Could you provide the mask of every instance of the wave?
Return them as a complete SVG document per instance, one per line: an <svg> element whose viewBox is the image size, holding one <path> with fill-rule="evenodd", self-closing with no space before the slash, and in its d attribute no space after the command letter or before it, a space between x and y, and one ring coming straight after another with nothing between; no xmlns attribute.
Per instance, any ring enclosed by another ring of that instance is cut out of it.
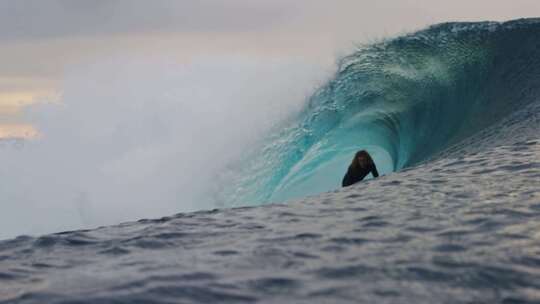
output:
<svg viewBox="0 0 540 304"><path fill-rule="evenodd" d="M335 76L313 95L299 115L271 133L263 142L242 164L235 181L222 193L227 205L252 204L298 198L338 188L342 177L355 151L362 149L369 150L382 173L388 173L410 167L431 159L482 130L497 124L538 99L540 88L540 19L522 19L508 22L452 23L437 24L421 31L370 45L361 46L356 52L341 59Z"/></svg>

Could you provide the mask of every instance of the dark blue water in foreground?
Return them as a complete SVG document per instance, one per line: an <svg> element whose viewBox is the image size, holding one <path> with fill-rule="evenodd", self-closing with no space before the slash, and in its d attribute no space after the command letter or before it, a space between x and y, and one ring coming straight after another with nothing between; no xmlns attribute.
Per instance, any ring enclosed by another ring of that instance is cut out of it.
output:
<svg viewBox="0 0 540 304"><path fill-rule="evenodd" d="M393 87L387 82L383 88L401 96L438 97L432 107L425 103L399 107L403 111L383 121L388 128L370 121L372 138L389 155L393 168L401 171L348 188L283 204L182 214L155 220L146 220L90 230L68 232L37 237L22 237L0 242L0 303L389 303L540 303L540 21L523 20L509 23L447 24L392 41L390 45L404 43L410 52L409 40L417 41L419 51L427 41L464 41L462 53L471 48L470 39L478 42L473 57L488 44L492 60L482 81L467 74L447 89L429 86L432 82L410 77L406 85L396 79ZM303 174L281 172L262 182L264 195L278 197L267 192L310 184L301 182L303 176L309 179L320 156L329 154L308 153L297 146L282 150L279 145L266 151L287 163L302 165ZM322 116L330 117L332 106L319 109L314 119L307 109L303 129L312 127L311 133L288 132L305 147L331 147L326 145L338 136L312 132L319 129ZM341 70L335 81L315 96L332 96L354 87L355 78L365 74L352 74L345 81ZM475 65L464 67L459 60L454 68L468 74ZM423 55L416 64L437 64ZM448 103L454 98L461 105L456 111ZM353 119L366 127L365 114ZM369 61L356 60L354 65L373 64ZM340 92L336 83L344 84L348 89ZM330 124L327 130L346 131ZM403 65L414 58L404 56ZM462 95L451 95L460 87ZM418 67L411 64L409 74Z"/></svg>

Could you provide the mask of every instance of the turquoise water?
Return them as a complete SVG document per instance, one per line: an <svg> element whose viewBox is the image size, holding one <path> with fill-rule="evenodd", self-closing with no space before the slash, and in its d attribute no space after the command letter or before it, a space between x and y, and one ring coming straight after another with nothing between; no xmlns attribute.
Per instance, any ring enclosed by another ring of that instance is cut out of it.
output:
<svg viewBox="0 0 540 304"><path fill-rule="evenodd" d="M422 31L363 47L341 60L335 76L312 96L303 111L286 125L279 126L269 138L264 138L259 148L255 150L242 171L223 197L230 205L279 201L311 195L339 188L341 179L355 152L363 148L371 153L381 173L386 174L426 161L439 152L510 115L515 111L536 100L539 80L539 20L529 19L502 23L451 23L436 25Z"/></svg>

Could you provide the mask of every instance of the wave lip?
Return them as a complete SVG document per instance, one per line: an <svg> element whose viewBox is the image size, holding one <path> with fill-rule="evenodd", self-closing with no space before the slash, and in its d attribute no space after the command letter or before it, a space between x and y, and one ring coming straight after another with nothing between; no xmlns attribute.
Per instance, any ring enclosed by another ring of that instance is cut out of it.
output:
<svg viewBox="0 0 540 304"><path fill-rule="evenodd" d="M354 152L364 148L371 153L383 173L397 171L426 161L480 131L494 125L535 101L540 94L540 19L523 19L508 22L446 23L435 25L421 31L375 44L364 46L354 53L341 59L338 70L333 78L310 98L303 111L292 122L278 129L265 139L261 149L255 152L224 196L230 205L246 202L259 202L278 201L310 195L338 188L343 174Z"/></svg>

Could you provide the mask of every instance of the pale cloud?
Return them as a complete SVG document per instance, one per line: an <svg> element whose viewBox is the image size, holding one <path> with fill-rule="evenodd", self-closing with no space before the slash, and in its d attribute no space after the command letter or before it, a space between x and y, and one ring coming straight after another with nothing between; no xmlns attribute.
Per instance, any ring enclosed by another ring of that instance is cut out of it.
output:
<svg viewBox="0 0 540 304"><path fill-rule="evenodd" d="M451 21L503 20L540 15L540 2L536 0L495 1L475 0L433 1L429 0L344 0L333 1L321 0L156 0L150 1L142 0L0 0L0 77L58 77L66 65L95 55L116 52L135 52L153 47L155 52L175 52L187 55L208 51L241 53L245 51L266 53L268 48L286 55L301 50L305 56L333 56L358 42L363 42L417 29L432 23Z"/></svg>
<svg viewBox="0 0 540 304"><path fill-rule="evenodd" d="M15 138L35 138L39 134L33 125L27 124L5 124L0 126L0 139Z"/></svg>
<svg viewBox="0 0 540 304"><path fill-rule="evenodd" d="M540 3L536 0L495 1L475 0L433 1L429 0L340 0L336 1L318 0L181 0L92 0L0 0L0 44L47 39L78 38L92 36L146 34L150 33L205 34L222 34L226 35L250 32L261 34L276 32L295 36L300 40L302 34L315 35L323 33L331 33L336 37L346 36L350 39L359 39L359 35L372 35L391 34L401 30L408 30L431 23L446 21L504 20L522 17L533 17L540 14Z"/></svg>
<svg viewBox="0 0 540 304"><path fill-rule="evenodd" d="M0 2L0 41L74 37L109 34L118 34L148 32L215 32L251 30L255 31L271 27L289 18L295 13L294 6L284 1L208 0L154 0L150 2L142 0L95 0L91 1L71 0L21 0L13 1L7 0Z"/></svg>
<svg viewBox="0 0 540 304"><path fill-rule="evenodd" d="M430 24L447 21L505 20L540 15L540 0L493 1L475 0L433 1L429 0L295 0L100 0L0 0L0 95L4 97L4 106L0 108L0 124L6 120L8 108L12 111L17 99L11 99L7 107L6 96L32 96L32 101L45 92L62 90L60 83L66 71L82 63L94 62L122 54L128 56L176 58L181 63L199 56L233 54L242 56L291 58L298 57L331 67L336 57L348 53L356 44L415 30Z"/></svg>

